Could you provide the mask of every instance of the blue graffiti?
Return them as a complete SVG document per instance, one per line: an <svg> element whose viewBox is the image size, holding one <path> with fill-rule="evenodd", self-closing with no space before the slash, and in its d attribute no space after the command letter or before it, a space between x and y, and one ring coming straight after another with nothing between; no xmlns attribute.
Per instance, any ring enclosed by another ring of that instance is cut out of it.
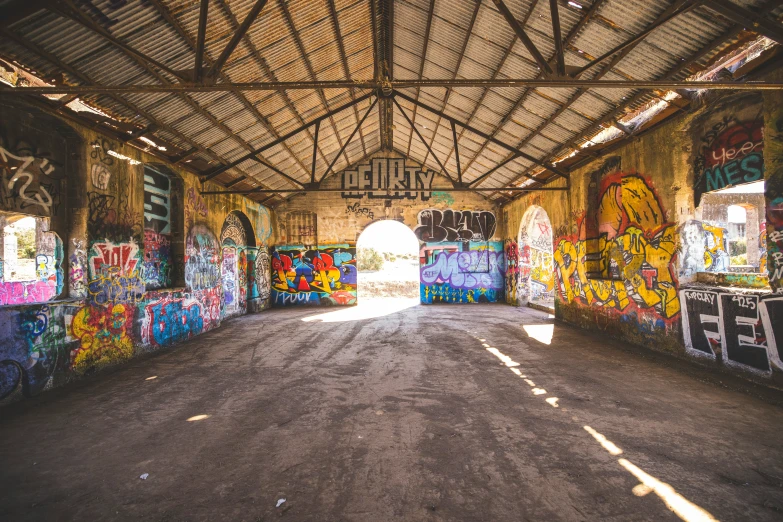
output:
<svg viewBox="0 0 783 522"><path fill-rule="evenodd" d="M156 302L147 306L147 312L150 322L151 337L157 345L164 346L200 334L203 330L203 319L200 305L194 302L184 307L181 299L167 302Z"/></svg>

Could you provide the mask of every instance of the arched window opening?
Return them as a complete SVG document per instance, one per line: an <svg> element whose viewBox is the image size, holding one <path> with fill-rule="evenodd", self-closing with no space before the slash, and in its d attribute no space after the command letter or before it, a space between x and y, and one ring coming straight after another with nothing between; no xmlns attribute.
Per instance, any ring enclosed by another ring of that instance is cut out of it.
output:
<svg viewBox="0 0 783 522"><path fill-rule="evenodd" d="M255 238L251 223L244 213L237 211L233 211L226 216L221 232L222 258L221 272L223 292L222 312L224 317L236 315L243 313L247 310L248 297L253 295L251 284L255 279L255 264L257 252Z"/></svg>
<svg viewBox="0 0 783 522"><path fill-rule="evenodd" d="M520 304L531 304L554 310L554 289L553 238L550 220L545 210L541 207L531 206L524 215L520 227L518 239L519 263L517 289L518 294L517 299Z"/></svg>
<svg viewBox="0 0 783 522"><path fill-rule="evenodd" d="M358 238L356 251L358 274L357 292L360 299L371 298L418 298L420 293L419 254L419 242L412 230L402 223L392 220L381 220L367 226Z"/></svg>

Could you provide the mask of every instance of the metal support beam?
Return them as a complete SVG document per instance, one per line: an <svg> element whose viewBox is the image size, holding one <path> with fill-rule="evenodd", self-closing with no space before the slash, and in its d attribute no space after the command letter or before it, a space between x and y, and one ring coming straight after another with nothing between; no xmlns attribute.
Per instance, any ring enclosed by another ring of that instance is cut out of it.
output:
<svg viewBox="0 0 783 522"><path fill-rule="evenodd" d="M399 104L396 99L393 98L393 102L404 117L413 131L414 131L425 146L429 152L438 164L443 174L451 180L454 185L454 181L436 155L432 150L430 146L420 133L419 131L403 109Z"/></svg>
<svg viewBox="0 0 783 522"><path fill-rule="evenodd" d="M197 37L194 73L194 80L196 83L200 83L202 79L202 73L206 31L209 0L201 0L199 20Z"/></svg>
<svg viewBox="0 0 783 522"><path fill-rule="evenodd" d="M225 188L229 188L247 179L247 177L243 175L225 184Z"/></svg>
<svg viewBox="0 0 783 522"><path fill-rule="evenodd" d="M536 62L544 77L551 77L554 73L543 56L526 33L523 28L502 0L493 0L495 5L511 27L519 39L527 49Z"/></svg>
<svg viewBox="0 0 783 522"><path fill-rule="evenodd" d="M375 99L359 122L357 124L353 131L350 135L347 141L342 145L341 149L338 153L333 159L330 163L324 175L320 178L319 182L324 179L328 176L337 160L344 151L355 135L359 130L370 113L378 102L378 96Z"/></svg>
<svg viewBox="0 0 783 522"><path fill-rule="evenodd" d="M462 172L459 154L458 139L456 129L456 125L453 120L450 123L451 125L453 140L454 149L456 165L457 167L458 181L461 186L462 183Z"/></svg>
<svg viewBox="0 0 783 522"><path fill-rule="evenodd" d="M239 194L243 195L256 194L295 194L318 193L337 193L346 192L345 188L319 188L297 189L259 189L236 190L201 191L200 195L231 194ZM444 188L450 192L474 192L472 193L495 191L523 192L546 191L568 191L569 187L513 187L476 188L462 187ZM439 189L437 188L411 188L409 189L402 189L398 192L422 193L431 192ZM394 190L388 189L387 192L397 192Z"/></svg>
<svg viewBox="0 0 783 522"><path fill-rule="evenodd" d="M455 119L419 101L417 101L400 92L396 92L396 95L429 111L447 120L463 127L482 138L495 144L548 170L564 178L568 179L569 175L553 165L541 161L491 136L477 129Z"/></svg>
<svg viewBox="0 0 783 522"><path fill-rule="evenodd" d="M315 133L313 141L312 161L311 172L311 184L315 184L315 173L318 148L317 150L319 137L320 125L321 121L317 121L315 124Z"/></svg>
<svg viewBox="0 0 783 522"><path fill-rule="evenodd" d="M514 88L519 87L576 89L630 89L663 90L692 89L752 91L779 90L783 87L783 82L752 81L746 82L718 81L632 80L504 79L414 79L393 81L390 85L395 89L416 87L421 88L435 87L464 88L480 87L485 88ZM37 94L45 95L58 94L126 94L159 93L223 92L341 89L361 88L366 89L378 89L389 86L373 81L307 81L303 82L277 82L198 84L187 84L119 85L111 86L96 84L74 85L59 85L43 87L33 87L1 88L0 95L7 96Z"/></svg>
<svg viewBox="0 0 783 522"><path fill-rule="evenodd" d="M207 77L213 79L217 77L223 66L235 49L243 37L262 10L268 0L257 0L253 7L237 30L234 33L231 39L207 73Z"/></svg>
<svg viewBox="0 0 783 522"><path fill-rule="evenodd" d="M558 76L563 77L565 76L565 69L564 48L562 38L558 6L558 0L550 0L550 11L553 30L553 34L555 49L556 72Z"/></svg>
<svg viewBox="0 0 783 522"><path fill-rule="evenodd" d="M780 44L783 44L783 25L764 16L760 16L749 10L728 0L707 0L705 5L709 8L727 17L729 20L743 24L747 28L765 36L775 41Z"/></svg>
<svg viewBox="0 0 783 522"><path fill-rule="evenodd" d="M305 130L313 125L317 122L321 121L371 97L374 93L368 93L327 113L312 120L267 144L252 151L235 161L217 168L205 176L203 180L208 181L223 172L238 165L247 160L257 156L270 148L280 144L291 138L293 136Z"/></svg>

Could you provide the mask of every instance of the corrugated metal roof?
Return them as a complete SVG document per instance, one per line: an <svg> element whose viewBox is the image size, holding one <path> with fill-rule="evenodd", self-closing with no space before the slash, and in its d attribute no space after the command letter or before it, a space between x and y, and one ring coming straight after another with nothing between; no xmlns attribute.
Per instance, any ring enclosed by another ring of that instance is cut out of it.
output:
<svg viewBox="0 0 783 522"><path fill-rule="evenodd" d="M201 2L193 0L151 0L122 3L106 0L85 3L66 0L12 23L0 40L0 53L46 78L65 72L67 83L140 84L175 83L181 80L121 47L133 48L184 77L193 66ZM121 119L154 129L149 135L184 150L197 150L191 159L215 166L231 162L364 93L360 88L317 91L86 95L83 100ZM269 0L224 67L218 82L311 81L373 78L375 46L383 27L374 36L370 0ZM394 0L393 78L399 79L537 78L537 64L492 2L457 0ZM508 87L428 88L400 91L536 158L552 161L563 152L565 144L597 130L595 124L638 92L631 89L591 90ZM720 50L733 42L732 22L703 7L697 7L655 30L607 71L609 60L587 71L582 78L654 80L668 76L679 80L706 66ZM579 67L645 30L676 3L672 0L560 0L559 7L562 35L568 35L565 64ZM431 148L453 176L457 176L451 129L445 119L397 98L428 144L421 143L397 108L393 108L393 147L433 170L441 170L427 146ZM217 58L256 0L210 0L205 49L207 67ZM324 174L372 101L366 100L321 122L315 176ZM301 183L309 182L314 133L310 128L263 152L263 158ZM538 0L506 0L507 5L546 59L555 56L549 2ZM510 152L459 126L460 158L465 181L475 180L507 158ZM334 164L334 173L381 148L378 106ZM237 186L291 187L290 181L250 158L216 178L226 183L240 176L248 177ZM518 157L481 182L484 187L498 187L538 168L528 160ZM767 3L763 0L732 0L756 12ZM689 67L671 76L670 71L699 52L703 55ZM601 3L592 18L573 32L596 1ZM628 109L634 109L653 98L645 93ZM711 41L718 46L701 53ZM773 15L783 14L783 7L774 8Z"/></svg>

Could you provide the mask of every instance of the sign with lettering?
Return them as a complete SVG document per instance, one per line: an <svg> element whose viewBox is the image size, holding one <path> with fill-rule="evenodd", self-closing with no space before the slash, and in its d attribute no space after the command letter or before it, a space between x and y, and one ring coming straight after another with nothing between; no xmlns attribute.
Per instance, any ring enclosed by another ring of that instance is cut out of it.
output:
<svg viewBox="0 0 783 522"><path fill-rule="evenodd" d="M374 158L369 165L360 165L354 170L345 170L342 174L342 198L361 198L366 196L370 198L395 199L416 199L420 194L423 201L430 200L432 184L435 173L427 170L422 170L417 166L406 165L405 160L401 158ZM426 189L426 192L412 192L411 189Z"/></svg>

